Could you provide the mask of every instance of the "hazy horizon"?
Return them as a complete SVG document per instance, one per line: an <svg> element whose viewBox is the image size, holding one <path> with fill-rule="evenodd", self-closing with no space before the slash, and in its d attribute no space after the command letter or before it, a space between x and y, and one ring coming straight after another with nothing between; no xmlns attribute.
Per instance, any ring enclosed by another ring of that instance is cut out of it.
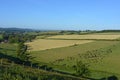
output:
<svg viewBox="0 0 120 80"><path fill-rule="evenodd" d="M119 8L120 10L120 4L119 6L120 1L118 0L77 0L36 0L18 0L20 1L12 0L0 0L0 12L1 10L0 17L0 27L7 28L13 27L18 28L38 29L47 30L97 30L112 29L117 30L115 29L120 29L120 13Z"/></svg>

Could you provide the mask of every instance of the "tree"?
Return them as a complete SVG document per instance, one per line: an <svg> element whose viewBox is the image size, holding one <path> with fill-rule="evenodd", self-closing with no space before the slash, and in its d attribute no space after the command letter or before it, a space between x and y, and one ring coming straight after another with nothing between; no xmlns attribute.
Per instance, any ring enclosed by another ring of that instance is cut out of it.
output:
<svg viewBox="0 0 120 80"><path fill-rule="evenodd" d="M76 65L74 67L75 71L76 69L76 73L78 76L82 76L81 77L90 75L90 71L88 67L89 65L84 63L81 61L77 61Z"/></svg>
<svg viewBox="0 0 120 80"><path fill-rule="evenodd" d="M17 53L18 58L24 62L28 62L30 58L29 54L27 52L27 46L26 44L25 46L23 42L21 42L18 44Z"/></svg>
<svg viewBox="0 0 120 80"><path fill-rule="evenodd" d="M113 76L108 77L108 79L106 80L118 80L118 78L117 77L113 75Z"/></svg>

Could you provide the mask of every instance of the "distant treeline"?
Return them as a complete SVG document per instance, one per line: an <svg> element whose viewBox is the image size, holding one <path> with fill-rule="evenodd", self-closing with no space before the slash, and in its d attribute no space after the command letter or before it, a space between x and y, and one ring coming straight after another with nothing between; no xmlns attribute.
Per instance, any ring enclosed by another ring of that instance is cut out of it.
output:
<svg viewBox="0 0 120 80"><path fill-rule="evenodd" d="M25 33L31 32L35 31L31 29L27 29L15 28L0 28L0 42L3 42L8 43L6 42L13 43L25 42L29 42L33 40L33 38L34 40L36 36L34 35L30 35Z"/></svg>
<svg viewBox="0 0 120 80"><path fill-rule="evenodd" d="M31 29L27 29L17 28L0 28L0 33L7 32L7 33L14 32L28 32L35 31Z"/></svg>
<svg viewBox="0 0 120 80"><path fill-rule="evenodd" d="M31 35L20 33L8 33L6 32L1 34L2 38L1 37L0 42L6 42L4 43L10 42L8 43L13 43L26 42L30 42L34 39L35 39L36 36L35 35Z"/></svg>
<svg viewBox="0 0 120 80"><path fill-rule="evenodd" d="M102 32L120 32L120 30L101 30L103 31L99 31Z"/></svg>

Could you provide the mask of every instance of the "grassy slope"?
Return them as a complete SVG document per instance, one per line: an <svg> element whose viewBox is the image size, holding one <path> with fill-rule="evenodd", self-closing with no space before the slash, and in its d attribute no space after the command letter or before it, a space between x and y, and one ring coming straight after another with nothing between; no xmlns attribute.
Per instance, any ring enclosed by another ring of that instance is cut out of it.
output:
<svg viewBox="0 0 120 80"><path fill-rule="evenodd" d="M62 74L54 72L50 72L43 70L29 67L25 66L23 67L22 65L12 64L14 63L9 63L7 59L3 59L3 63L4 62L1 66L0 64L0 80L34 80L32 79L37 80L55 80L53 79L58 80L86 80L82 78L69 75Z"/></svg>

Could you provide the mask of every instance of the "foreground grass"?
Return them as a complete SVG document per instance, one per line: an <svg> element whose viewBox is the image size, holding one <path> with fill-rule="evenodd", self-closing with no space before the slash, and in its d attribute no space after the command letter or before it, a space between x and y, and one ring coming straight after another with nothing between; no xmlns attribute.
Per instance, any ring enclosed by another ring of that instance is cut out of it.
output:
<svg viewBox="0 0 120 80"><path fill-rule="evenodd" d="M86 80L83 78L75 77L70 75L66 75L53 72L49 72L44 70L32 68L25 66L24 67L21 65L19 65L11 63L5 62L6 61L8 60L4 60L4 62L4 63L0 65L0 80Z"/></svg>

